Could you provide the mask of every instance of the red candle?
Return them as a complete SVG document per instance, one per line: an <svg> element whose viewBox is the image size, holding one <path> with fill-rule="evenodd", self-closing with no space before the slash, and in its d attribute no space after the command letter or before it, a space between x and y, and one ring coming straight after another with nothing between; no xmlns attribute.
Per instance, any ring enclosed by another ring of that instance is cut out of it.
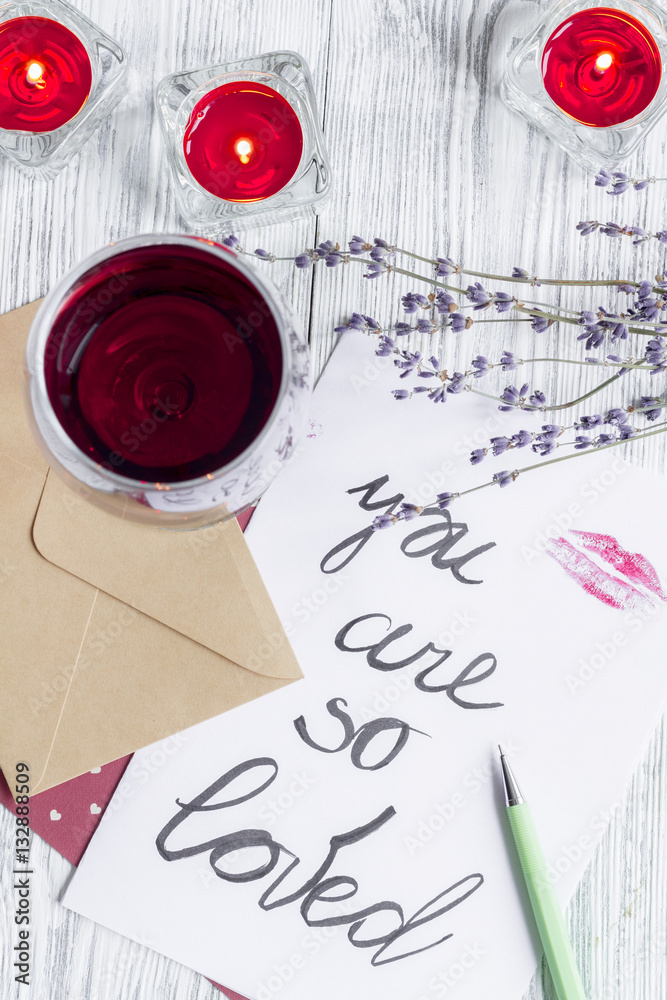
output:
<svg viewBox="0 0 667 1000"><path fill-rule="evenodd" d="M269 198L287 185L298 169L303 149L303 135L299 118L290 103L279 93L266 85L249 81L237 81L224 84L206 94L196 105L189 118L184 137L184 153L188 168L198 183L211 193L225 200L235 202L253 202Z"/></svg>
<svg viewBox="0 0 667 1000"><path fill-rule="evenodd" d="M580 11L572 15L551 34L544 48L542 58L542 74L545 87L549 95L562 111L583 124L596 127L609 127L630 120L645 110L654 98L661 80L662 69L660 53L655 39L643 24L623 10L600 7Z"/></svg>
<svg viewBox="0 0 667 1000"><path fill-rule="evenodd" d="M0 23L0 129L38 133L52 131L70 121L80 110L88 98L92 84L92 68L90 58L84 45L72 31L57 21L37 16L26 16Z"/></svg>

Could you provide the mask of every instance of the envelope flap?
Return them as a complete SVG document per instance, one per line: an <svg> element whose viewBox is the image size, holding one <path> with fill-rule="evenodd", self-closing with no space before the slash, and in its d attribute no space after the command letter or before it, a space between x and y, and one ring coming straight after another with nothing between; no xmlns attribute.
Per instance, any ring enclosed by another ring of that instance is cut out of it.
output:
<svg viewBox="0 0 667 1000"><path fill-rule="evenodd" d="M124 521L91 505L49 472L33 527L34 545L47 561L251 671L269 677L293 679L303 676L236 520L191 532L168 531Z"/></svg>

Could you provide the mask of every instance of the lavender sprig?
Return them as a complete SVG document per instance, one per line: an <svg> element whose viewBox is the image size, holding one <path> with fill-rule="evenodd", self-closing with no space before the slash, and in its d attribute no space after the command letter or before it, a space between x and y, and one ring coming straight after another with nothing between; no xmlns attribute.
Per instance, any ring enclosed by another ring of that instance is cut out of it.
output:
<svg viewBox="0 0 667 1000"><path fill-rule="evenodd" d="M667 282L662 275L652 281L604 281L541 279L516 266L509 277L465 269L449 257L425 258L376 237L372 243L354 236L346 252L334 241L326 241L294 257L280 258L263 249L255 250L255 258L272 263L280 259L293 261L298 268L308 268L323 260L328 268L356 262L366 267L365 277L373 279L392 271L429 284L433 290L429 295L413 292L403 297L406 314L418 317L415 322L396 324L387 331L372 317L357 312L339 330L352 329L379 336L378 354L392 355L401 380L412 377L420 380L410 388L394 389L395 398L404 400L415 394L423 394L437 403L465 390L496 400L504 411L518 408L542 412L568 408L585 401L631 370L647 370L653 375L667 371L667 346L662 334L667 332L667 320L661 317L667 306ZM650 337L642 359L607 353L606 357L521 359L506 349L496 363L478 354L465 371L447 372L435 356L425 359L420 352L399 349L390 333L401 337L413 332L427 334L450 328L455 332L471 329L474 323L516 320L517 313L539 333L555 322L578 326L578 336L588 352L598 350L606 339L613 343L626 341L631 333ZM476 465L490 452L496 456L528 446L544 460L522 468L495 473L490 481L465 491L441 493L434 507L444 509L458 497L495 484L504 489L525 472L622 444L629 439L642 440L667 430L667 420L648 431L629 422L632 411L654 424L666 405L662 396L641 396L641 407L615 407L602 414L583 415L569 427L544 423L539 431L522 430L513 435L492 438L487 449L475 449L470 460ZM506 385L500 396L493 396L472 387L495 367L514 372L521 364L545 362L560 364L594 364L614 368L616 373L577 400L548 407L544 393L529 386ZM449 284L439 279L464 274L473 278L526 284L587 287L602 286L633 296L625 312L604 309L575 311L546 303L523 301L508 293L489 290L478 279L465 288ZM655 238L667 244L667 233L648 233L644 229L590 221L577 227L584 236L599 229L608 237L631 236L636 243ZM381 517L383 527L420 516L428 508L404 503L396 514ZM411 272L395 264L401 254L426 263L432 268L432 276ZM608 177L614 193L622 194L628 179L618 175ZM224 242L238 253L245 253L238 238L230 235ZM569 449L567 454L549 458L557 448ZM576 432L571 439L562 437L566 431Z"/></svg>
<svg viewBox="0 0 667 1000"><path fill-rule="evenodd" d="M649 371L654 374L667 369L667 345L661 336L649 340L642 359L609 354L604 359L595 357L582 359L545 357L521 358L506 348L497 362L482 355L473 358L465 371L446 372L435 357L430 357L430 365L419 355L401 348L396 341L412 333L431 334L451 329L457 331L456 319L462 315L454 304L455 312L450 312L451 303L439 301L438 294L424 296L419 293L408 293L402 297L403 308L411 318L419 312L427 312L428 316L409 323L403 321L384 328L372 317L354 312L346 324L335 328L337 333L352 330L379 336L377 354L382 357L394 356L394 365L401 370L401 380L413 375L422 380L438 379L440 383L434 388L418 384L409 389L402 388L394 393L398 400L406 400L414 394L426 394L431 401L444 402L447 394L457 394L465 389L500 402L500 410L523 409L557 410L577 405L581 399L547 408L543 395L534 393L528 398L528 384L521 391L509 385L499 397L472 388L473 380L480 380L495 368L513 372L526 364L587 365L591 363L616 371L615 377L620 377L632 370ZM600 324L592 314L581 313L580 320L587 346L600 329ZM484 303L482 312L490 308L493 297L475 287L470 296L476 305ZM607 314L606 324L619 326L618 317ZM608 385L608 381L581 398L586 398ZM468 317L465 326L485 321ZM622 339L624 330L611 335Z"/></svg>
<svg viewBox="0 0 667 1000"><path fill-rule="evenodd" d="M606 286L628 293L634 293L647 286L660 295L660 309L667 308L664 296L667 283L659 279L657 283L606 281L578 281L543 279L527 279L521 268L514 268L512 276L494 275L463 269L448 258L429 259L398 248L377 237L371 244L359 237L352 237L349 254L342 251L338 243L327 241L294 257L279 258L265 250L260 251L259 258L273 263L278 260L291 260L299 268L307 268L323 260L328 267L355 262L366 266L365 278L373 279L393 271L427 283L450 296L465 296L472 304L473 311L485 310L493 304L498 314L511 312L529 317L535 332L542 332L556 322L579 326L579 314L565 308L544 303L528 303L503 292L489 292L478 282L465 288L441 282L438 278L409 271L396 265L394 261L399 253L430 263L436 274L443 268L449 272L453 266L456 273L492 278L496 280L565 285ZM641 309L630 308L628 313L609 313L601 306L597 312L599 326L607 333L622 327L627 328L627 332L647 336L667 329L658 319L649 320ZM231 235L225 242L239 253L245 253L237 237ZM469 329L471 321L460 317L452 323L455 329ZM376 259L368 259L359 255L370 247Z"/></svg>
<svg viewBox="0 0 667 1000"><path fill-rule="evenodd" d="M665 181L667 178L657 178L653 176L646 178L635 179L622 172L609 172L605 168L601 168L595 178L595 186L599 187L606 188L608 194L616 196L620 195L629 189L637 191L645 190L649 185Z"/></svg>
<svg viewBox="0 0 667 1000"><path fill-rule="evenodd" d="M510 436L498 436L491 438L487 446L474 449L470 454L471 465L478 465L489 455L497 457L509 451L530 447L534 453L544 456L553 453L557 448L572 447L576 450L597 449L614 441L626 440L641 433L643 429L630 423L631 416L641 416L653 423L666 405L662 397L642 397L642 407L631 406L612 408L604 413L581 416L570 426L544 424L539 431L521 430ZM579 432L570 440L563 436L568 432Z"/></svg>
<svg viewBox="0 0 667 1000"><path fill-rule="evenodd" d="M579 450L562 455L519 468L495 473L491 479L481 484L459 492L451 491L440 493L434 503L425 505L420 509L415 508L421 514L430 510L443 510L449 508L454 501L462 497L496 485L501 488L505 488L513 483L522 475L551 465L584 457L589 453L585 450ZM640 441L667 432L667 421L648 431L632 435L632 441ZM382 515L373 521L371 525L374 530L379 530L393 525L403 519L389 515ZM614 436L613 440L600 444L596 450L603 451L609 448L619 447L627 442L628 437Z"/></svg>
<svg viewBox="0 0 667 1000"><path fill-rule="evenodd" d="M667 244L667 229L654 232L649 231L637 225L625 225L612 222L602 223L597 220L581 221L576 228L582 237L598 231L603 235L612 238L628 237L632 239L633 245L637 246L654 239L663 244ZM661 282L656 283L662 288Z"/></svg>

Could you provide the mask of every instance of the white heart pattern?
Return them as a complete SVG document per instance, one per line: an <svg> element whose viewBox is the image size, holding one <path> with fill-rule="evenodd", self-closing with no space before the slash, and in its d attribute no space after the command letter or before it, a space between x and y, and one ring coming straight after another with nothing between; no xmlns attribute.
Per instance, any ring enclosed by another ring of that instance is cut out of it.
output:
<svg viewBox="0 0 667 1000"><path fill-rule="evenodd" d="M94 803L90 805L90 810L91 814L96 815L102 812L101 807Z"/></svg>
<svg viewBox="0 0 667 1000"><path fill-rule="evenodd" d="M57 821L61 819L61 814L56 811L58 810L52 809L50 813L50 819L53 821Z"/></svg>
<svg viewBox="0 0 667 1000"><path fill-rule="evenodd" d="M96 767L89 772L92 774L97 774L101 772L101 767Z"/></svg>

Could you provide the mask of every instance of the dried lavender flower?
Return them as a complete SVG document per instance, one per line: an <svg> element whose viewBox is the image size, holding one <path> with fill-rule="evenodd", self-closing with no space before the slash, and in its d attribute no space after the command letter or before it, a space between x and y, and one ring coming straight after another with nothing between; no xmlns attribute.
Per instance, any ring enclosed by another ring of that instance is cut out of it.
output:
<svg viewBox="0 0 667 1000"><path fill-rule="evenodd" d="M427 308L430 304L428 298L420 293L408 292L402 298L402 304L404 311L408 314L416 313L421 308Z"/></svg>
<svg viewBox="0 0 667 1000"><path fill-rule="evenodd" d="M385 335L380 337L378 348L376 350L376 354L381 357L389 356L395 350L395 341Z"/></svg>
<svg viewBox="0 0 667 1000"><path fill-rule="evenodd" d="M511 309L515 300L513 296L503 292L496 292L494 295L494 300L498 314L503 314Z"/></svg>
<svg viewBox="0 0 667 1000"><path fill-rule="evenodd" d="M649 365L653 366L653 375L664 367L666 353L665 341L661 336L657 336L649 341L646 347L645 354L645 359Z"/></svg>
<svg viewBox="0 0 667 1000"><path fill-rule="evenodd" d="M481 377L487 373L492 367L489 363L487 358L479 354L471 363L474 370L474 377L477 378Z"/></svg>
<svg viewBox="0 0 667 1000"><path fill-rule="evenodd" d="M485 290L481 283L478 281L473 285L469 285L466 291L466 296L468 300L474 303L474 309L479 310L487 308L493 302L493 296Z"/></svg>
<svg viewBox="0 0 667 1000"><path fill-rule="evenodd" d="M501 397L508 405L499 407L500 411L507 412L516 408L520 403L522 394L516 387L509 385L501 392Z"/></svg>
<svg viewBox="0 0 667 1000"><path fill-rule="evenodd" d="M629 416L626 410L621 408L612 408L606 412L603 419L603 423L610 425L619 427L628 422Z"/></svg>
<svg viewBox="0 0 667 1000"><path fill-rule="evenodd" d="M531 432L522 429L511 437L511 443L513 448L521 448L525 447L532 442L534 436Z"/></svg>
<svg viewBox="0 0 667 1000"><path fill-rule="evenodd" d="M608 193L612 195L619 195L623 193L627 190L631 183L628 175L622 172L613 172L611 180L611 187Z"/></svg>
<svg viewBox="0 0 667 1000"><path fill-rule="evenodd" d="M531 319L532 330L536 333L542 333L546 331L551 324L551 320L543 316L533 316Z"/></svg>
<svg viewBox="0 0 667 1000"><path fill-rule="evenodd" d="M371 244L370 244L362 238L357 236L353 236L348 245L351 254L355 255L359 255L365 252L371 248Z"/></svg>
<svg viewBox="0 0 667 1000"><path fill-rule="evenodd" d="M383 514L376 517L372 522L371 526L374 531L383 530L394 525L398 519L394 515L388 514Z"/></svg>
<svg viewBox="0 0 667 1000"><path fill-rule="evenodd" d="M492 452L495 457L497 457L506 452L511 445L510 439L504 436L498 436L491 439Z"/></svg>
<svg viewBox="0 0 667 1000"><path fill-rule="evenodd" d="M442 258L438 257L435 272L437 277L447 277L459 273L461 269L455 263L451 258Z"/></svg>
<svg viewBox="0 0 667 1000"><path fill-rule="evenodd" d="M641 396L640 399L642 408L646 409L647 407L658 406L663 403L662 397ZM662 412L660 408L653 409L647 409L644 415L648 422L652 422L659 418Z"/></svg>
<svg viewBox="0 0 667 1000"><path fill-rule="evenodd" d="M439 509L446 509L450 505L452 501L460 496L460 493L444 492L437 495L437 505Z"/></svg>
<svg viewBox="0 0 667 1000"><path fill-rule="evenodd" d="M456 311L458 307L453 296L445 290L440 289L435 293L434 304L439 313L442 314Z"/></svg>
<svg viewBox="0 0 667 1000"><path fill-rule="evenodd" d="M533 452L543 457L552 453L558 445L554 439L544 440L537 440L531 445Z"/></svg>
<svg viewBox="0 0 667 1000"><path fill-rule="evenodd" d="M521 362L516 357L513 353L507 350L504 350L499 363L503 371L508 371L515 370Z"/></svg>
<svg viewBox="0 0 667 1000"><path fill-rule="evenodd" d="M424 508L416 505L405 502L401 504L399 511L396 516L397 520L409 521L420 516Z"/></svg>
<svg viewBox="0 0 667 1000"><path fill-rule="evenodd" d="M516 480L518 473L515 469L515 471L505 471L493 474L493 481L499 484L502 489Z"/></svg>
<svg viewBox="0 0 667 1000"><path fill-rule="evenodd" d="M580 429L589 430L602 425L603 422L601 414L595 414L589 416L585 415L581 416L578 421L574 423L575 428Z"/></svg>
<svg viewBox="0 0 667 1000"><path fill-rule="evenodd" d="M466 377L465 373L459 372L455 372L450 378L449 384L447 387L447 392L451 394L459 394L466 388Z"/></svg>
<svg viewBox="0 0 667 1000"><path fill-rule="evenodd" d="M454 312L451 317L451 323L452 329L456 334L470 328L473 322L471 317L466 317L459 312Z"/></svg>
<svg viewBox="0 0 667 1000"><path fill-rule="evenodd" d="M576 227L582 237L590 234L598 229L600 225L600 223L594 220L580 222Z"/></svg>

